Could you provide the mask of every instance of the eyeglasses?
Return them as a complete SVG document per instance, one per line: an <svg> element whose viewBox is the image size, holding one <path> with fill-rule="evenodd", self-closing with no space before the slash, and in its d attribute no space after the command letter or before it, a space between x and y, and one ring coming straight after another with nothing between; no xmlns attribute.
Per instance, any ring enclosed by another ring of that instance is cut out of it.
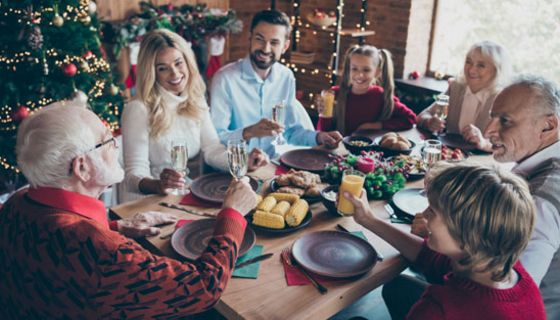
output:
<svg viewBox="0 0 560 320"><path fill-rule="evenodd" d="M117 148L118 148L118 142L116 138L115 137L111 137L111 138L96 145L92 148L86 151L86 153L93 151L107 144L112 142L114 147Z"/></svg>

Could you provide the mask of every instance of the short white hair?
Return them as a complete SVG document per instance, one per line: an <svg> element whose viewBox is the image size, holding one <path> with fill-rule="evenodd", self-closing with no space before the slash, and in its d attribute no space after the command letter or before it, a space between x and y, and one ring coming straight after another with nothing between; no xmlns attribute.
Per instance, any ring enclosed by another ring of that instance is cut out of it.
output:
<svg viewBox="0 0 560 320"><path fill-rule="evenodd" d="M484 56L488 58L492 63L496 70L495 76L490 84L490 88L494 90L500 90L509 84L513 73L512 64L508 50L503 46L493 41L485 40L476 43L472 45L466 55L466 58L476 51L478 51ZM459 80L464 83L466 83L466 81L463 68L460 74Z"/></svg>
<svg viewBox="0 0 560 320"><path fill-rule="evenodd" d="M539 111L543 114L550 115L554 114L560 118L560 88L553 82L539 75L527 74L520 74L514 79L509 87L519 86L526 87L532 90L534 100L533 101L533 106L534 110Z"/></svg>
<svg viewBox="0 0 560 320"><path fill-rule="evenodd" d="M26 118L19 127L17 136L16 151L18 165L32 187L48 187L65 188L71 176L71 165L74 158L92 148L95 143L95 136L91 120L96 116L84 106L66 105L56 103L45 107Z"/></svg>

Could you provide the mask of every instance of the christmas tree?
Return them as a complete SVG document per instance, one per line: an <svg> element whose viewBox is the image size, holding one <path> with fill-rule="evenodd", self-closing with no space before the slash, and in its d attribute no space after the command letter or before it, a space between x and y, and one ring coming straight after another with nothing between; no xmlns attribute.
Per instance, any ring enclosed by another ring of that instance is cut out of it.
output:
<svg viewBox="0 0 560 320"><path fill-rule="evenodd" d="M124 101L119 94L120 88L114 84L111 69L100 41L99 23L96 16L96 3L88 0L20 0L16 1L0 0L0 167L0 190L8 180L12 180L19 175L16 163L15 144L18 125L28 115L44 106L57 101L87 101L93 111L113 130L118 128L119 113Z"/></svg>

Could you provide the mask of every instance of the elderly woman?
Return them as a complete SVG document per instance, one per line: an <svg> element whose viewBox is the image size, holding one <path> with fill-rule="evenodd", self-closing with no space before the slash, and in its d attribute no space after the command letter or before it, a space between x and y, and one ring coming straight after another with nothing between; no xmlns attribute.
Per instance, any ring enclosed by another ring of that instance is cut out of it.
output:
<svg viewBox="0 0 560 320"><path fill-rule="evenodd" d="M488 140L483 137L482 132L490 120L489 113L494 100L502 87L508 82L511 72L511 66L509 55L504 47L491 41L483 41L473 45L467 53L463 73L457 81L451 81L447 93L450 97L447 120L442 120L435 115L437 107L435 103L418 115L417 120L418 127L435 132L441 132L447 125L447 132L460 134L468 141L476 145L478 149L491 152L491 145Z"/></svg>
<svg viewBox="0 0 560 320"><path fill-rule="evenodd" d="M188 149L188 156L191 160L202 151L205 162L216 169L223 170L227 169L227 155L225 147L221 144L214 126L210 118L208 105L205 99L205 85L196 65L195 56L188 43L177 34L167 30L162 29L149 32L141 42L138 61L137 96L125 106L122 118L123 152L126 175L124 182L125 190L119 196L121 202L135 199L144 194L165 194L172 188L183 188L185 181L184 175L172 169L170 150L173 141L183 141ZM249 156L249 170L253 170L267 163L269 159L260 150L254 149Z"/></svg>

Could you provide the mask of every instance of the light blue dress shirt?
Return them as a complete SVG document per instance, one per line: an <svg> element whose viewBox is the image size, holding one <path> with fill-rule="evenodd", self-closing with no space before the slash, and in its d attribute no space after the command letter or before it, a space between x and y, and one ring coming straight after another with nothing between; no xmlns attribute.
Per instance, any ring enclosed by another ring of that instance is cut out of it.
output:
<svg viewBox="0 0 560 320"><path fill-rule="evenodd" d="M224 66L212 79L211 92L211 117L222 143L226 144L229 139L242 139L243 129L258 122L263 118L271 119L273 106L284 100L286 107L286 115L284 136L290 145L316 146L316 132L307 112L295 97L295 79L291 70L280 63L274 63L268 76L264 81L259 77L253 68L249 56ZM253 138L248 142L249 150L256 147L260 148L272 157L276 154L275 147L271 143L274 137L263 137L261 138Z"/></svg>

